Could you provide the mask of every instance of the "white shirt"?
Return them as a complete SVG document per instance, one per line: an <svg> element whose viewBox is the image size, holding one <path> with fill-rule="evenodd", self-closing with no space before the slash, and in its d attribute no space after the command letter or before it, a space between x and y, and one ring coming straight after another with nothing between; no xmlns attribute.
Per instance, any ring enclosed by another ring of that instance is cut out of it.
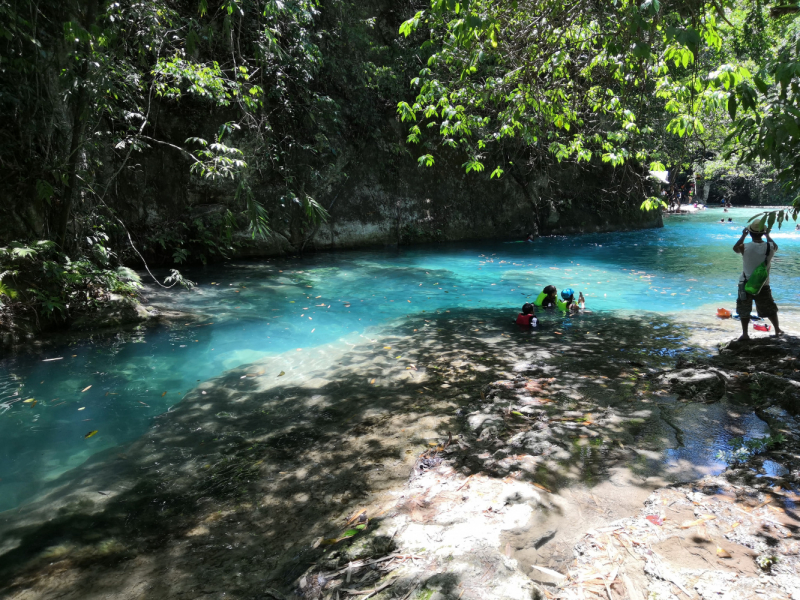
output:
<svg viewBox="0 0 800 600"><path fill-rule="evenodd" d="M750 277L757 266L764 262L765 256L767 251L768 243L762 241L761 243L749 242L744 244L743 257L743 273L740 277L740 283L744 283L746 278ZM768 273L771 267L771 262L777 249L776 245L773 241L767 262ZM768 277L764 285L769 285L770 281Z"/></svg>

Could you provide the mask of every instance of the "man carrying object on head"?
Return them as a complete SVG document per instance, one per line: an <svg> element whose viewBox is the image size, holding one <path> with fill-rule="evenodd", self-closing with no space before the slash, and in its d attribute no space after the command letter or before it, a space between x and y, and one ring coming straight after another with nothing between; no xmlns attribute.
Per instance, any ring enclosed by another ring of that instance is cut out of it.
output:
<svg viewBox="0 0 800 600"><path fill-rule="evenodd" d="M771 266L771 261L778 248L777 244L771 239L768 231L761 222L753 222L750 226L744 229L740 238L733 247L733 251L743 256L743 271L739 280L737 303L737 309L741 322L743 333L739 340L750 340L748 330L753 300L755 300L756 309L759 316L769 319L773 324L776 337L783 333L779 326L778 314L778 308L772 297L769 276L756 294L749 293L745 288L746 283L758 266L765 262L768 271ZM744 243L748 233L752 238L752 242ZM762 238L766 237L766 243Z"/></svg>

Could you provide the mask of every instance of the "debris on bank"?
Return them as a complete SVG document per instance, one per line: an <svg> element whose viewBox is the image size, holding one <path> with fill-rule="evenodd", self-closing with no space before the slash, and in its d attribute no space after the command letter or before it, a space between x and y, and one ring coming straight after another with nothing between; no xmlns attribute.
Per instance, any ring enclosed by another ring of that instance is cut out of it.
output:
<svg viewBox="0 0 800 600"><path fill-rule="evenodd" d="M732 485L724 477L708 477L695 484L660 489L653 493L639 516L620 520L605 527L588 532L575 547L575 565L569 572L567 581L546 596L550 598L576 599L593 595L611 598L699 598L703 599L800 598L800 517L795 509L800 498L796 492L776 486L765 492L752 487Z"/></svg>
<svg viewBox="0 0 800 600"><path fill-rule="evenodd" d="M520 374L484 386L480 398L458 411L465 425L461 435L448 438L417 457L405 489L395 492L391 503L358 511L340 526L349 530L317 543L329 548L296 582L296 593L307 599L341 600L345 598L456 599L584 599L633 600L698 598L702 600L759 598L800 600L800 495L790 472L786 478L751 476L752 484L737 479L737 469L690 484L662 487L652 492L637 516L609 519L580 536L569 555L538 564L522 564L508 539L509 534L539 528L547 515L562 510L557 486L573 484L564 468L572 456L575 441L606 447L606 460L625 459L626 426L643 417L639 408L602 407L582 396L578 389L538 371L535 377ZM632 373L630 378L650 378L707 401L722 388L724 394L735 388L737 373L704 370L710 376L696 377L702 369L686 365L665 375ZM535 544L548 544L554 533L546 531ZM696 369L681 380L686 370Z"/></svg>

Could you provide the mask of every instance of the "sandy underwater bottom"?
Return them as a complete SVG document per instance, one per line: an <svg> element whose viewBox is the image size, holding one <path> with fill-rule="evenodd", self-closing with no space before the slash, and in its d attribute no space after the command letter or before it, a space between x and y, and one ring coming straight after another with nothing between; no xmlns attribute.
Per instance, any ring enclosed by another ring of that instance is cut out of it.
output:
<svg viewBox="0 0 800 600"><path fill-rule="evenodd" d="M774 482L788 503L777 513L759 490L719 478L726 465L714 456L734 436L765 436L770 427L747 406L682 397L660 383L658 374L682 361L710 356L713 341L732 338L737 324L644 313L594 313L567 320L546 314L541 332L515 332L505 311L454 310L434 315L410 317L385 328L329 346L266 358L202 383L134 443L104 452L54 481L45 496L0 516L0 598L416 598L649 597L756 597L800 597L790 558L765 571L756 560L770 554L752 541L767 518L781 556L793 556L794 487Z"/></svg>

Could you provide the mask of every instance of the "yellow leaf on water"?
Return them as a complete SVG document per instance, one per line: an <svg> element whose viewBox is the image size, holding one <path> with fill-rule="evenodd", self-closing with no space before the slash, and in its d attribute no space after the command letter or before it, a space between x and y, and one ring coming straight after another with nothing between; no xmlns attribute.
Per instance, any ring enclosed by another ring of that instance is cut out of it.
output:
<svg viewBox="0 0 800 600"><path fill-rule="evenodd" d="M391 346L384 346L384 349L391 349Z"/></svg>
<svg viewBox="0 0 800 600"><path fill-rule="evenodd" d="M76 410L81 411L85 409L85 407L80 407L80 408Z"/></svg>
<svg viewBox="0 0 800 600"><path fill-rule="evenodd" d="M165 391L164 391L161 396L162 397L164 397L165 396L167 392Z"/></svg>
<svg viewBox="0 0 800 600"><path fill-rule="evenodd" d="M372 378L374 379L371 379L370 383L373 384L375 383L376 379Z"/></svg>
<svg viewBox="0 0 800 600"><path fill-rule="evenodd" d="M31 407L33 407L39 402L36 400L34 400L31 405Z"/></svg>
<svg viewBox="0 0 800 600"><path fill-rule="evenodd" d="M86 392L88 390L93 386L91 385L88 386L82 390L82 392Z"/></svg>
<svg viewBox="0 0 800 600"><path fill-rule="evenodd" d="M279 377L283 376L285 375L285 371L281 371L278 376Z"/></svg>
<svg viewBox="0 0 800 600"><path fill-rule="evenodd" d="M30 398L26 400L25 399L24 403L29 403L34 402L34 398Z"/></svg>
<svg viewBox="0 0 800 600"><path fill-rule="evenodd" d="M95 430L91 431L84 436L85 439L91 438L93 436L98 433L98 430Z"/></svg>

